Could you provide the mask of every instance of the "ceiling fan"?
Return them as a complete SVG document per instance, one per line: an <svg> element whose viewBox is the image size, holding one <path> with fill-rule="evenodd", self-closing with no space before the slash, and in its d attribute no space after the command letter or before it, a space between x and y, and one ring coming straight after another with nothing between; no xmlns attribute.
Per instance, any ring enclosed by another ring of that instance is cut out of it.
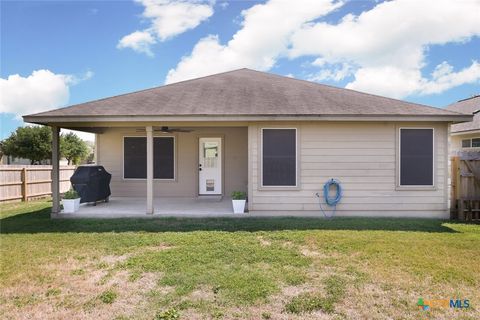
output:
<svg viewBox="0 0 480 320"><path fill-rule="evenodd" d="M184 132L189 133L187 132L191 132L194 130L188 129L174 128L170 128L167 126L163 126L159 128L158 127L154 127L153 131L156 132L169 133L180 132ZM138 132L145 132L145 130L144 128L140 128L135 130Z"/></svg>

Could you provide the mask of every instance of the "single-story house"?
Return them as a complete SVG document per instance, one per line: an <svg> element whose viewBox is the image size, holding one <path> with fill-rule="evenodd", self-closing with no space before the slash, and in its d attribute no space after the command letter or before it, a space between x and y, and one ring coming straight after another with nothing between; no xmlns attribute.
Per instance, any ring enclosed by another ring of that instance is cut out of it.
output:
<svg viewBox="0 0 480 320"><path fill-rule="evenodd" d="M345 216L384 216L448 218L448 134L450 124L472 120L472 115L461 113L247 69L241 69L116 96L23 117L26 122L51 126L53 131L54 186L53 215L59 213L58 176L58 135L60 127L96 133L97 162L112 174L112 197L126 197L140 199L145 206L138 209L151 214L163 209L157 199L199 199L211 197L228 198L233 190L248 192L248 212L256 214L321 215L316 192L321 193L324 183L333 177L341 182L343 195L335 214Z"/></svg>
<svg viewBox="0 0 480 320"><path fill-rule="evenodd" d="M473 115L473 119L472 121L451 125L451 140L450 151L452 155L460 155L473 153L480 154L480 95L461 100L446 107L447 110Z"/></svg>

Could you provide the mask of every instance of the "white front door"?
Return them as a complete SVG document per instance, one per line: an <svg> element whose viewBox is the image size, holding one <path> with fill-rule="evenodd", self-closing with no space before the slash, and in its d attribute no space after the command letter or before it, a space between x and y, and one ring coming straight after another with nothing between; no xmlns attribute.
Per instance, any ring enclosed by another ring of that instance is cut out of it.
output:
<svg viewBox="0 0 480 320"><path fill-rule="evenodd" d="M222 153L221 138L199 138L199 195L220 195L222 192Z"/></svg>

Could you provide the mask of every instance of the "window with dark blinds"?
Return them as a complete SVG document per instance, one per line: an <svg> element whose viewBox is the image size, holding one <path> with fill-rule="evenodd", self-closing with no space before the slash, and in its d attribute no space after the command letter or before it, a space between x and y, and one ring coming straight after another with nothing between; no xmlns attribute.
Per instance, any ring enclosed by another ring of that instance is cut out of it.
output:
<svg viewBox="0 0 480 320"><path fill-rule="evenodd" d="M146 152L146 137L124 137L124 179L146 179L146 165L147 161ZM174 137L153 137L153 154L154 179L174 179L175 171L175 154Z"/></svg>
<svg viewBox="0 0 480 320"><path fill-rule="evenodd" d="M400 128L400 186L433 186L433 129Z"/></svg>
<svg viewBox="0 0 480 320"><path fill-rule="evenodd" d="M174 137L154 137L154 179L174 179Z"/></svg>
<svg viewBox="0 0 480 320"><path fill-rule="evenodd" d="M124 137L124 179L145 179L146 177L146 137Z"/></svg>
<svg viewBox="0 0 480 320"><path fill-rule="evenodd" d="M296 176L296 129L263 129L262 140L262 182L263 186L297 186Z"/></svg>

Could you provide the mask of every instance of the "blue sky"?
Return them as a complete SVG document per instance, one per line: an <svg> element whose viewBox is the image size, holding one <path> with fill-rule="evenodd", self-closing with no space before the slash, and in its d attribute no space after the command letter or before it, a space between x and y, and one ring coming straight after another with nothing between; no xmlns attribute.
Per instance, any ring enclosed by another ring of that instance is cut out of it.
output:
<svg viewBox="0 0 480 320"><path fill-rule="evenodd" d="M299 2L276 0L266 2L246 1L216 2L152 0L136 1L1 1L1 123L0 138L5 138L18 126L23 124L18 116L161 85L194 77L244 67L266 71L440 107L480 92L480 28L480 5L478 1L461 1L457 2L427 1L421 6L412 1L393 1L387 4L374 1L353 1L342 3L332 0L324 0Z"/></svg>

